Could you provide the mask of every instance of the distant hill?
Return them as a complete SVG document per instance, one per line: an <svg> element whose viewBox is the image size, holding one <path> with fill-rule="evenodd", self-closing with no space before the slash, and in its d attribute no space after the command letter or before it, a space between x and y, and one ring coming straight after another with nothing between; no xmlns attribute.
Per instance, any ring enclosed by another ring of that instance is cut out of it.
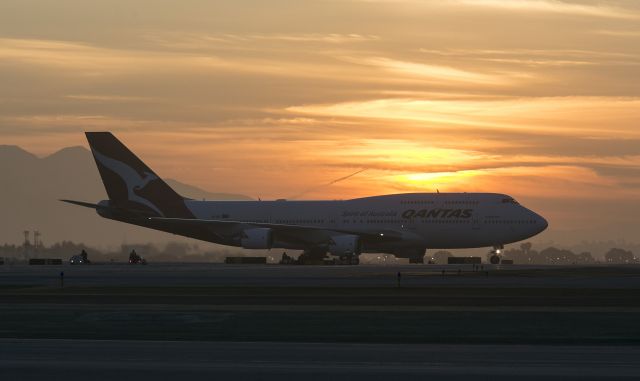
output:
<svg viewBox="0 0 640 381"><path fill-rule="evenodd" d="M92 210L62 203L57 199L66 198L92 202L108 198L89 150L82 147L68 147L42 159L16 146L0 145L0 214L0 243L20 243L23 230L40 230L45 244L63 240L68 240L103 246L116 246L123 242L167 242L178 237L99 218ZM170 179L166 179L167 183L183 196L195 199L220 200L250 200L251 198L238 194L214 193Z"/></svg>

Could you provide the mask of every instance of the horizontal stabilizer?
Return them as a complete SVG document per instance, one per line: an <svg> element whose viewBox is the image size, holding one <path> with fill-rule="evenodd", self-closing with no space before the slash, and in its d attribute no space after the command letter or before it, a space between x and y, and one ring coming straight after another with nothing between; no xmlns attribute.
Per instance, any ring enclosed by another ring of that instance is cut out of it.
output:
<svg viewBox="0 0 640 381"><path fill-rule="evenodd" d="M60 199L59 201L81 206L94 209L103 208L107 209L110 208L102 205L96 204L80 201L64 199Z"/></svg>

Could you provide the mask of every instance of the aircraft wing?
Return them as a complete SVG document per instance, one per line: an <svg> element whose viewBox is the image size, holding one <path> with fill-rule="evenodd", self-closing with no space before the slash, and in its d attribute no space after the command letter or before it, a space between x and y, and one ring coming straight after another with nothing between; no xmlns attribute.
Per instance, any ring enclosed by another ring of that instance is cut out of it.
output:
<svg viewBox="0 0 640 381"><path fill-rule="evenodd" d="M344 234L357 235L364 239L377 242L381 242L396 241L402 239L402 233L394 230L366 230L336 229L323 227L256 222L248 222L228 220L214 220L149 217L149 222L160 227L169 228L181 228L192 227L209 228L213 230L217 228L229 231L237 230L238 231L253 227L270 228L279 237L295 241L305 241L311 243L316 243L327 240L333 235Z"/></svg>

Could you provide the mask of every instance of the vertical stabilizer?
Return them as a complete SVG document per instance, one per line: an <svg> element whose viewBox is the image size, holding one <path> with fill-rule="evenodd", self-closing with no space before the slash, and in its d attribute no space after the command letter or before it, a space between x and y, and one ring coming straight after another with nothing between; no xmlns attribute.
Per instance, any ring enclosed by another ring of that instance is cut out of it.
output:
<svg viewBox="0 0 640 381"><path fill-rule="evenodd" d="M148 215L183 218L192 218L192 214L185 205L184 198L177 193L113 135L109 132L87 132L86 134L91 150L110 201L113 205L122 208L138 211Z"/></svg>

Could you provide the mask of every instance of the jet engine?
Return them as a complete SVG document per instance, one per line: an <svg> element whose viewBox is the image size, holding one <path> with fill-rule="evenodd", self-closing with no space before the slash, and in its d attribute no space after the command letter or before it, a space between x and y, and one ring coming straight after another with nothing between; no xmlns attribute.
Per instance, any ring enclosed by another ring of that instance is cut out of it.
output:
<svg viewBox="0 0 640 381"><path fill-rule="evenodd" d="M335 236L332 236L329 245L329 251L331 255L337 256L352 255L352 254L359 255L361 252L360 238L356 235L339 235Z"/></svg>
<svg viewBox="0 0 640 381"><path fill-rule="evenodd" d="M268 228L253 228L242 231L242 233L240 242L242 247L248 249L271 249L273 242L273 238L272 229Z"/></svg>

